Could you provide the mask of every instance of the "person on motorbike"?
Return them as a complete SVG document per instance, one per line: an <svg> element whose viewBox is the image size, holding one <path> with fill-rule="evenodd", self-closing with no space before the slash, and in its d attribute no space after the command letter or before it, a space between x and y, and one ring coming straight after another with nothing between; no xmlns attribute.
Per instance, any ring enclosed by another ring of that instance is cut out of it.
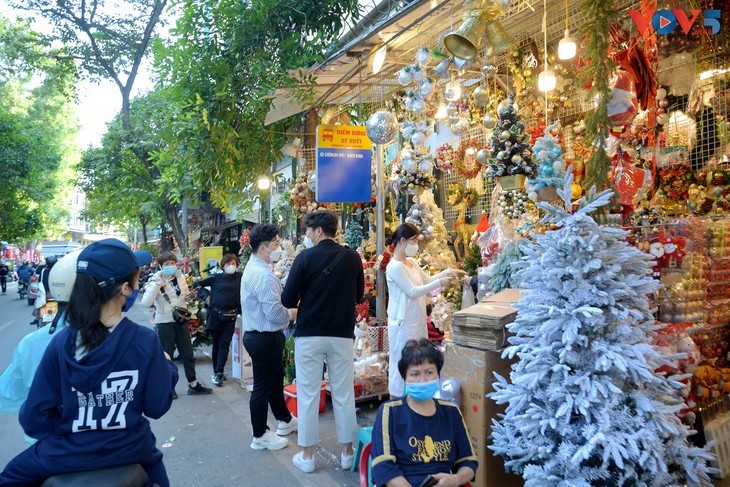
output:
<svg viewBox="0 0 730 487"><path fill-rule="evenodd" d="M58 259L55 255L50 255L45 260L45 267L41 271L39 276L39 280L42 284L43 290L45 291L47 299L53 299L53 297L49 291L49 275L51 270L56 263Z"/></svg>
<svg viewBox="0 0 730 487"><path fill-rule="evenodd" d="M31 276L32 276L34 271L30 265L28 260L24 260L21 266L18 268L17 273L19 281L28 284Z"/></svg>
<svg viewBox="0 0 730 487"><path fill-rule="evenodd" d="M65 315L69 326L60 332L49 345L36 372L27 399L21 407L19 419L26 433L40 440L10 461L0 475L0 485L36 485L50 476L140 463L152 484L169 487L169 479L147 417L158 419L169 410L178 376L177 367L164 352L154 331L121 315L133 304L138 292L138 267L143 264L122 241L107 238L91 244L79 253L76 269L77 274Z"/></svg>
<svg viewBox="0 0 730 487"><path fill-rule="evenodd" d="M0 263L0 284L2 291L2 295L6 295L7 285L7 277L10 273L10 269L8 265L4 259Z"/></svg>

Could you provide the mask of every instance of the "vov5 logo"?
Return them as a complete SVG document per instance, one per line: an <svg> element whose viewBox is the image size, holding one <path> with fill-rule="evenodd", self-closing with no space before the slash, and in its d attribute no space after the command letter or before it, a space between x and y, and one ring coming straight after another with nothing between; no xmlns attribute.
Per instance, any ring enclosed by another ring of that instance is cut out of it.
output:
<svg viewBox="0 0 730 487"><path fill-rule="evenodd" d="M715 35L719 32L721 27L720 18L720 10L690 10L690 18L685 11L680 9L668 10L649 10L645 14L639 10L629 9L629 13L640 34L643 34L650 24L654 31L660 35L667 35L673 32L676 28L678 24L686 35L689 33L702 13L704 30L708 33Z"/></svg>

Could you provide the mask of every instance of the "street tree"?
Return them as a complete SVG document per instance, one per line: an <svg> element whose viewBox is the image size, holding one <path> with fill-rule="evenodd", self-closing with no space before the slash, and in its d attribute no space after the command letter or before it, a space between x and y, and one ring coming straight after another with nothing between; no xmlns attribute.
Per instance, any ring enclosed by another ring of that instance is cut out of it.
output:
<svg viewBox="0 0 730 487"><path fill-rule="evenodd" d="M65 46L67 58L77 61L82 75L92 80L107 79L114 81L122 97L122 125L126 128L129 120L131 93L142 62L160 22L168 0L126 0L122 2L106 2L102 0L10 0L9 4L18 9L42 16L54 27L55 38Z"/></svg>
<svg viewBox="0 0 730 487"><path fill-rule="evenodd" d="M78 155L72 142L77 131L72 101L76 71L73 63L63 59L64 53L51 47L50 41L31 29L26 22L12 22L0 17L0 182L0 240L20 243L39 238L57 238L62 231L67 214L66 199L71 165Z"/></svg>

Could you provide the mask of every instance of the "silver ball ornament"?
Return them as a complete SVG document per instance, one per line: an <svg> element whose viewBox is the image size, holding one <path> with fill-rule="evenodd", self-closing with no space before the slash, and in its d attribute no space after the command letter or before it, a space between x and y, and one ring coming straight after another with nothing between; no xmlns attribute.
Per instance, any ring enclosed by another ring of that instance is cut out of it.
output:
<svg viewBox="0 0 730 487"><path fill-rule="evenodd" d="M516 154L512 156L511 161L514 164L518 164L522 161L522 157L520 155Z"/></svg>
<svg viewBox="0 0 730 487"><path fill-rule="evenodd" d="M474 90L472 94L474 98L475 104L480 107L485 107L488 102L489 98L489 94L486 88L480 85Z"/></svg>
<svg viewBox="0 0 730 487"><path fill-rule="evenodd" d="M496 125L498 120L496 116L492 114L487 114L482 117L482 123L485 128L489 130L492 130Z"/></svg>
<svg viewBox="0 0 730 487"><path fill-rule="evenodd" d="M501 140L506 141L510 139L511 137L511 135L509 131L505 130L501 132L500 137Z"/></svg>
<svg viewBox="0 0 730 487"><path fill-rule="evenodd" d="M488 163L489 156L489 152L487 149L483 148L477 152L476 157L477 161L481 164L483 164L483 165Z"/></svg>
<svg viewBox="0 0 730 487"><path fill-rule="evenodd" d="M392 141L397 134L399 129L399 125L397 119L393 113L384 110L380 110L371 115L366 124L366 133L372 142L378 144L386 144Z"/></svg>
<svg viewBox="0 0 730 487"><path fill-rule="evenodd" d="M510 103L509 99L503 99L499 104L497 108L498 115L499 114L501 114L505 112L510 107Z"/></svg>

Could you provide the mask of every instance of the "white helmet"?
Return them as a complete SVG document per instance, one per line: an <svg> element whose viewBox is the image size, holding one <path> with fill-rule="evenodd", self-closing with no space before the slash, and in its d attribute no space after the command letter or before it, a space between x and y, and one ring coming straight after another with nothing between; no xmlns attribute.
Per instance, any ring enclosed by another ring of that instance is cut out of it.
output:
<svg viewBox="0 0 730 487"><path fill-rule="evenodd" d="M52 268L49 275L49 280L48 284L51 297L59 302L68 302L76 279L77 263L79 255L83 249L77 249L58 260Z"/></svg>

